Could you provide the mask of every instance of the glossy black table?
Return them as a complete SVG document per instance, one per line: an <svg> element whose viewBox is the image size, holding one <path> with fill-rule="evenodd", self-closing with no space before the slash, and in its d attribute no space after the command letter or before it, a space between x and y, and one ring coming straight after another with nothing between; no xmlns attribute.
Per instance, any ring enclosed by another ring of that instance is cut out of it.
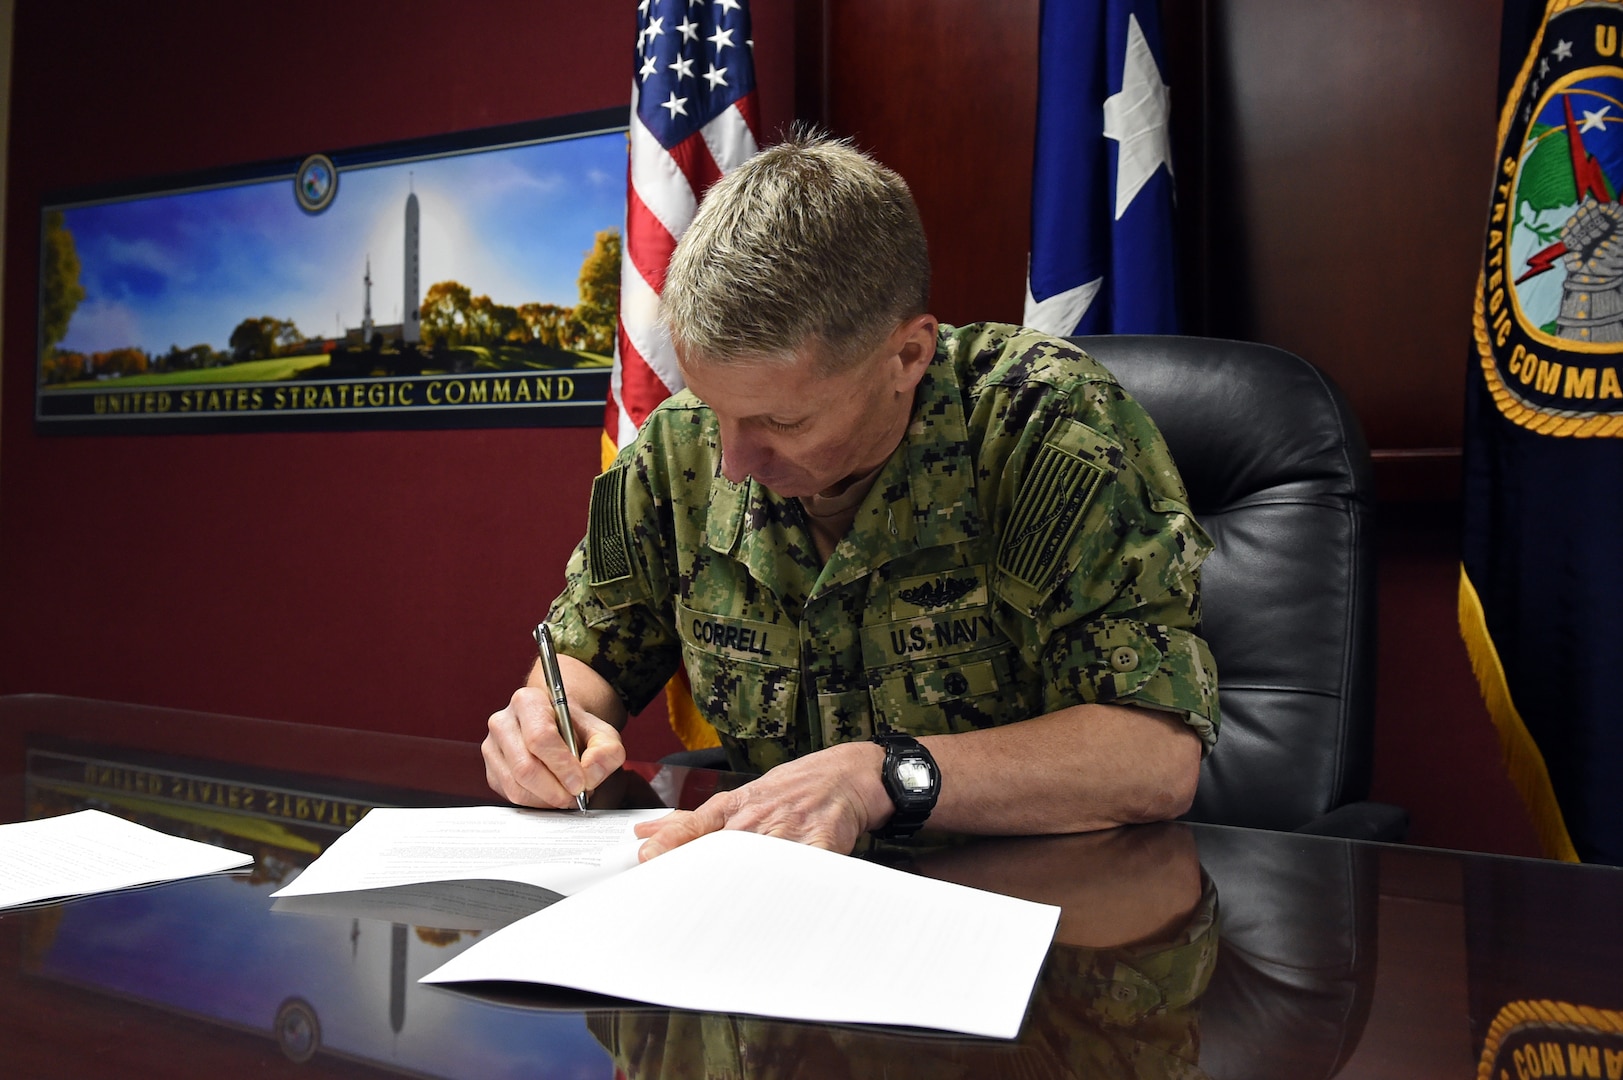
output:
<svg viewBox="0 0 1623 1080"><path fill-rule="evenodd" d="M978 1076L1444 1077L1623 1076L1623 872L1599 868L1177 823L1081 836L992 840L947 837L862 854L916 872L1063 906L1061 925L1018 1041L1000 1042L897 1029L809 1024L686 1012L516 988L452 990L415 981L488 930L272 910L270 894L371 806L490 802L476 745L50 697L0 697L0 821L96 806L165 830L253 852L253 870L0 913L0 1076L412 1075L441 1077ZM595 805L692 806L737 777L701 771L636 764L603 786ZM650 911L676 934L706 934L725 950L728 912Z"/></svg>

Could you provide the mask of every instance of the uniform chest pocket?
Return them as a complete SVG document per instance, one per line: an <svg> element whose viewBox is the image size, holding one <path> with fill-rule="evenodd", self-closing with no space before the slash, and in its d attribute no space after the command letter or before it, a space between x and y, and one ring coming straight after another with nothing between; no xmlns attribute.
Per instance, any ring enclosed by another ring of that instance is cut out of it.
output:
<svg viewBox="0 0 1623 1080"><path fill-rule="evenodd" d="M1010 660L1013 644L1000 632L985 606L972 606L924 614L863 628L864 659L870 673L870 694L876 733L901 732L912 734L948 733L995 726L1024 718Z"/></svg>
<svg viewBox="0 0 1623 1080"><path fill-rule="evenodd" d="M796 634L790 627L732 616L699 612L676 604L684 664L699 713L720 732L741 739L783 739L791 737L794 728L800 683Z"/></svg>
<svg viewBox="0 0 1623 1080"><path fill-rule="evenodd" d="M950 655L898 665L877 672L870 693L877 733L937 734L988 728L1026 718L1007 654L1001 651Z"/></svg>

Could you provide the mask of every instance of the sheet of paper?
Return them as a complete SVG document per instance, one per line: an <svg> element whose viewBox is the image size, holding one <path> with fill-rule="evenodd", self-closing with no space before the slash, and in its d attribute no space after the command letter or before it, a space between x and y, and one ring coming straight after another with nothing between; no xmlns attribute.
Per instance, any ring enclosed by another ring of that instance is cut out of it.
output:
<svg viewBox="0 0 1623 1080"><path fill-rule="evenodd" d="M287 886L271 895L277 897L366 890L462 879L508 880L527 883L566 895L635 864L638 841L631 830L637 822L665 816L669 810L586 811L545 811L503 806L372 809Z"/></svg>
<svg viewBox="0 0 1623 1080"><path fill-rule="evenodd" d="M250 855L170 835L97 810L86 810L50 818L0 825L0 908L38 901L120 889L212 873L253 863Z"/></svg>
<svg viewBox="0 0 1623 1080"><path fill-rule="evenodd" d="M926 878L782 840L727 830L701 838L564 899L483 939L421 980L432 983L498 980L543 983L673 1007L826 1022L903 1025L1014 1039L1057 925L1060 909ZM668 915L676 911L703 913L706 932L690 933Z"/></svg>

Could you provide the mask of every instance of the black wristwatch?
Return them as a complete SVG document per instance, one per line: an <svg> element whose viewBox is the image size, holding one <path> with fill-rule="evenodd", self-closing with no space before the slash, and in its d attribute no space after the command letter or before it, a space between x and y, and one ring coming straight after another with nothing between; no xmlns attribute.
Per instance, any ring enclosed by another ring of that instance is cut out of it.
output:
<svg viewBox="0 0 1623 1080"><path fill-rule="evenodd" d="M940 773L932 754L913 737L902 735L879 735L872 740L885 748L885 755L881 775L885 789L895 806L895 811L885 825L872 831L872 835L880 839L906 839L919 831L937 803L941 787Z"/></svg>

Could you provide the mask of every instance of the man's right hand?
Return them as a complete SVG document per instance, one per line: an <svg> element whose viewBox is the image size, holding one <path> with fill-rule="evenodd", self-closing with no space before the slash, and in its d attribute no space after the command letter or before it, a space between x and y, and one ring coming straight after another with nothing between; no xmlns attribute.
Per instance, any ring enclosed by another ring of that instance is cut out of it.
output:
<svg viewBox="0 0 1623 1080"><path fill-rule="evenodd" d="M514 804L540 807L573 808L577 792L592 790L624 763L626 754L617 726L586 708L575 693L570 693L570 710L582 759L575 760L559 732L549 693L541 686L528 685L515 692L507 707L491 716L482 749L490 788Z"/></svg>

